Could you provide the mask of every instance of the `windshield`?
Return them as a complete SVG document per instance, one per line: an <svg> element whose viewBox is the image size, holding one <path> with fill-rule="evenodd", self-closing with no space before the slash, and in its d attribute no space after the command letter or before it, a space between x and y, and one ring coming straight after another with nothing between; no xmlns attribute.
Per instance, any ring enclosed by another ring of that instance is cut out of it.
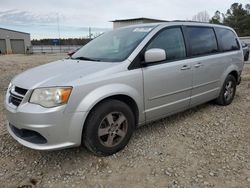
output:
<svg viewBox="0 0 250 188"><path fill-rule="evenodd" d="M132 27L119 29L108 32L98 37L91 41L76 52L72 57L72 59L77 59L94 61L98 61L119 62L124 61L133 51L145 37L153 28L152 26L140 27L136 26L138 27Z"/></svg>

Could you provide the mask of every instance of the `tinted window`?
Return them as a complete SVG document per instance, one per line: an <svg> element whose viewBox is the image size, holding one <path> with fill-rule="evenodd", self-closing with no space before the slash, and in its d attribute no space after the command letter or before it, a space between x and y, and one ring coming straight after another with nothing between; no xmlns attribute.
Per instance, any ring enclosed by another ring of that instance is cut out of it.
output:
<svg viewBox="0 0 250 188"><path fill-rule="evenodd" d="M167 56L167 60L175 60L184 58L186 55L185 45L181 29L179 28L171 28L163 31L154 39L148 47L147 49L157 48L164 49L166 52Z"/></svg>
<svg viewBox="0 0 250 188"><path fill-rule="evenodd" d="M188 27L187 29L189 38L190 40L191 53L193 56L200 55L209 54L218 52L218 48L216 39L215 34L213 28L199 27Z"/></svg>
<svg viewBox="0 0 250 188"><path fill-rule="evenodd" d="M216 30L218 37L219 39L220 37L220 44L223 51L227 51L238 50L240 49L239 43L238 43L236 35L230 30L229 29L217 28Z"/></svg>

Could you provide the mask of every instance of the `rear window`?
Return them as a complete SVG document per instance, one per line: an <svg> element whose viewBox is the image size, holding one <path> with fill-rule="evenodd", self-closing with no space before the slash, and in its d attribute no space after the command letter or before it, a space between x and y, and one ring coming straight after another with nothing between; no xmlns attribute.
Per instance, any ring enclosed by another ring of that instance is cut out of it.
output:
<svg viewBox="0 0 250 188"><path fill-rule="evenodd" d="M215 35L213 28L201 27L188 27L187 30L190 43L191 51L191 55L194 56L210 54L218 52L218 47Z"/></svg>
<svg viewBox="0 0 250 188"><path fill-rule="evenodd" d="M216 28L216 32L218 37L220 40L220 44L223 51L230 51L239 50L240 48L239 43L236 36L231 30L222 28Z"/></svg>

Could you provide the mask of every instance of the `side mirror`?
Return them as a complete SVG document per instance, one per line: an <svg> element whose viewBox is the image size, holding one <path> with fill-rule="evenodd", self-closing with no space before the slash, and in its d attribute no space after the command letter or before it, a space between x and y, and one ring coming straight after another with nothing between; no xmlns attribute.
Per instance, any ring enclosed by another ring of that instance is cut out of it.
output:
<svg viewBox="0 0 250 188"><path fill-rule="evenodd" d="M166 60L166 54L165 50L157 48L152 48L154 49L150 49L145 52L144 57L145 59L145 63L149 63L158 62Z"/></svg>
<svg viewBox="0 0 250 188"><path fill-rule="evenodd" d="M72 56L81 48L77 48L77 49L72 50L67 53L67 55L71 57Z"/></svg>
<svg viewBox="0 0 250 188"><path fill-rule="evenodd" d="M75 51L70 51L66 54L71 57L71 56L75 54Z"/></svg>

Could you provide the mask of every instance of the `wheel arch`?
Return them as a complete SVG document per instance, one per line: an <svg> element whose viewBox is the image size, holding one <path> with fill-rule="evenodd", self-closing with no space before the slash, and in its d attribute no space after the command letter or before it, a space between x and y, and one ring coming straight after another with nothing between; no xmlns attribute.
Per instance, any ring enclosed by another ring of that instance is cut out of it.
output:
<svg viewBox="0 0 250 188"><path fill-rule="evenodd" d="M139 120L139 109L134 99L131 97L127 95L123 94L115 94L117 95L112 95L101 100L96 103L91 109L88 113L86 119L87 119L92 110L99 105L105 101L110 100L117 100L123 102L129 106L129 107L132 111L135 117L135 122L136 120L135 124L137 125Z"/></svg>
<svg viewBox="0 0 250 188"><path fill-rule="evenodd" d="M225 70L223 75L221 76L220 87L222 87L224 83L224 82L228 75L231 75L235 77L237 83L238 83L240 75L239 76L240 72L239 74L239 69L236 65L232 65L230 66Z"/></svg>
<svg viewBox="0 0 250 188"><path fill-rule="evenodd" d="M238 82L238 72L235 70L231 71L228 75L230 75L235 76L233 77L237 80L235 81Z"/></svg>
<svg viewBox="0 0 250 188"><path fill-rule="evenodd" d="M96 103L95 104L88 112L86 116L85 120L83 124L82 130L81 141L83 145L83 140L84 132L86 125L86 123L92 111L96 107L102 103L108 100L117 100L123 102L129 106L129 107L132 111L134 115L135 119L135 124L136 128L138 126L139 118L139 109L137 105L135 100L131 97L127 95L123 94L115 94L117 95L112 95L105 98L104 98Z"/></svg>
<svg viewBox="0 0 250 188"><path fill-rule="evenodd" d="M93 108L94 108L102 102L111 99L115 99L121 101L125 103L130 107L133 112L135 116L136 121L136 125L141 122L145 121L145 116L143 115L144 105L144 100L142 95L139 91L132 87L124 84L109 84L111 85L106 85L98 88L94 90L84 97L80 103L79 103L76 111L85 112L86 112L86 116L85 123L88 116L89 114Z"/></svg>

